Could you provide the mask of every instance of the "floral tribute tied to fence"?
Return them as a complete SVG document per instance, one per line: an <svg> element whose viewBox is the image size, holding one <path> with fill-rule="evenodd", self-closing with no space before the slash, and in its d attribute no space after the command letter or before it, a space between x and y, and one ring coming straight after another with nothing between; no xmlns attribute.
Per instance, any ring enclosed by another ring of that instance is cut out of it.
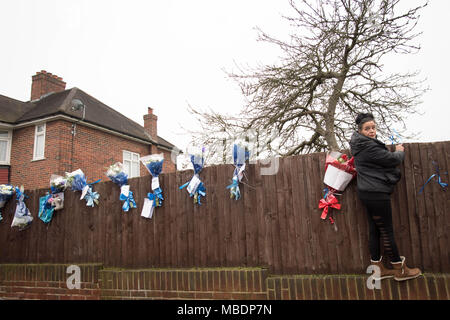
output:
<svg viewBox="0 0 450 320"><path fill-rule="evenodd" d="M1 210L13 195L14 193L14 187L11 185L6 184L2 184L1 186L0 184L0 222L3 218L1 212Z"/></svg>
<svg viewBox="0 0 450 320"><path fill-rule="evenodd" d="M186 187L189 194L194 200L194 204L198 204L201 205L201 196L206 197L206 189L203 183L200 179L199 174L204 166L204 159L203 155L204 149L203 147L201 155L191 155L191 162L193 165L194 171L194 175L190 181L179 187L180 190Z"/></svg>
<svg viewBox="0 0 450 320"><path fill-rule="evenodd" d="M160 185L159 178L160 173L161 175L164 159L163 154L155 154L143 157L140 159L143 164L147 169L152 176L151 188L153 192L148 194L144 201L144 205L140 216L151 219L154 211L156 207L161 207L164 199L162 189Z"/></svg>
<svg viewBox="0 0 450 320"><path fill-rule="evenodd" d="M357 174L354 164L354 158L348 159L347 155L337 152L331 152L326 156L325 169L325 174L323 182L327 186L324 190L325 193L323 198L319 202L319 209L323 209L321 219L324 220L328 217L332 225L337 229L332 211L333 208L338 210L342 207L338 202L336 195L340 195L336 191L344 191L347 186Z"/></svg>
<svg viewBox="0 0 450 320"><path fill-rule="evenodd" d="M132 208L136 208L137 206L133 196L133 192L130 190L130 186L128 184L128 174L124 170L123 166L121 162L117 162L110 166L106 174L112 181L120 187L120 194L119 199L124 202L121 209L125 212L127 212Z"/></svg>
<svg viewBox="0 0 450 320"><path fill-rule="evenodd" d="M240 199L241 195L239 185L244 175L245 169L245 162L248 161L250 153L249 152L246 145L238 142L233 145L233 157L235 169L233 174L232 183L226 188L230 190L230 198L234 198L236 200Z"/></svg>
<svg viewBox="0 0 450 320"><path fill-rule="evenodd" d="M31 214L24 201L27 197L24 193L24 189L22 185L19 189L19 187L15 187L16 199L18 201L15 212L11 227L16 227L20 230L24 230L30 226L33 220L33 218Z"/></svg>
<svg viewBox="0 0 450 320"><path fill-rule="evenodd" d="M86 205L89 206L94 207L95 204L99 204L99 200L100 195L92 190L92 185L102 180L100 179L92 183L88 184L85 175L81 169L77 169L77 170L71 173L66 173L66 187L70 187L74 191L82 191L81 195L80 200L85 199L86 201Z"/></svg>

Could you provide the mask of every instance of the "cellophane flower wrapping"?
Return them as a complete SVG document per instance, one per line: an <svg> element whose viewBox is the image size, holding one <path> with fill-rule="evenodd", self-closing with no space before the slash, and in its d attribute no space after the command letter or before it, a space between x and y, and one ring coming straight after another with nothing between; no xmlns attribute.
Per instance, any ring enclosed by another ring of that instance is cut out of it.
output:
<svg viewBox="0 0 450 320"><path fill-rule="evenodd" d="M13 221L12 222L11 227L18 227L20 231L26 228L32 223L33 219L33 218L25 203L24 202L25 198L25 194L23 192L23 187L19 188L15 186L16 200L18 201Z"/></svg>
<svg viewBox="0 0 450 320"><path fill-rule="evenodd" d="M39 211L38 216L44 223L48 223L51 221L55 207L53 207L51 202L48 200L52 199L53 194L47 194L44 196L39 198Z"/></svg>
<svg viewBox="0 0 450 320"><path fill-rule="evenodd" d="M83 191L84 188L86 188L87 184L86 178L82 170L78 169L70 173L66 173L66 188L70 187L73 191Z"/></svg>
<svg viewBox="0 0 450 320"><path fill-rule="evenodd" d="M331 188L338 191L344 191L347 186L357 174L356 170L354 166L354 158L348 159L347 155L337 152L330 152L326 158L325 170L324 183Z"/></svg>
<svg viewBox="0 0 450 320"><path fill-rule="evenodd" d="M143 164L152 176L151 188L153 192L147 194L147 198L144 199L144 205L140 216L151 219L153 215L154 209L156 207L161 207L164 200L161 185L160 187L159 177L163 168L164 156L161 152L161 154L157 154L149 155L139 158Z"/></svg>
<svg viewBox="0 0 450 320"><path fill-rule="evenodd" d="M3 218L1 212L1 210L13 195L15 191L14 187L12 185L6 184L1 184L0 187L0 222Z"/></svg>
<svg viewBox="0 0 450 320"><path fill-rule="evenodd" d="M70 187L74 191L82 191L81 195L80 200L85 199L88 206L94 207L94 203L98 205L99 194L93 191L91 186L87 184L86 177L81 169L78 169L70 173L66 173L66 188Z"/></svg>
<svg viewBox="0 0 450 320"><path fill-rule="evenodd" d="M191 155L191 162L193 166L194 171L194 175L190 182L181 187L187 186L187 191L194 200L194 203L201 205L201 197L206 197L206 189L203 183L200 179L199 174L204 167L204 159L203 154L199 155L200 154Z"/></svg>
<svg viewBox="0 0 450 320"><path fill-rule="evenodd" d="M132 190L131 192L128 183L128 175L125 171L122 162L117 162L110 166L106 174L112 181L120 187L120 195L119 199L126 202L122 206L122 211L128 212L130 208L136 208L136 204L134 200Z"/></svg>
<svg viewBox="0 0 450 320"><path fill-rule="evenodd" d="M194 170L194 174L197 175L200 173L204 166L204 159L203 155L199 155L197 154L195 155L191 155L191 162L193 165Z"/></svg>
<svg viewBox="0 0 450 320"><path fill-rule="evenodd" d="M249 152L246 143L242 142L236 142L233 146L233 158L235 169L233 175L232 184L226 187L230 190L230 198L235 198L237 201L240 197L240 192L239 183L242 180L245 169L245 162L248 161L250 153Z"/></svg>
<svg viewBox="0 0 450 320"><path fill-rule="evenodd" d="M59 175L53 174L52 174L50 178L50 185L52 194L64 192L66 188L66 178L63 177Z"/></svg>
<svg viewBox="0 0 450 320"><path fill-rule="evenodd" d="M127 184L128 180L128 175L125 171L121 162L116 162L116 163L110 166L106 174L113 182L121 187L122 186Z"/></svg>

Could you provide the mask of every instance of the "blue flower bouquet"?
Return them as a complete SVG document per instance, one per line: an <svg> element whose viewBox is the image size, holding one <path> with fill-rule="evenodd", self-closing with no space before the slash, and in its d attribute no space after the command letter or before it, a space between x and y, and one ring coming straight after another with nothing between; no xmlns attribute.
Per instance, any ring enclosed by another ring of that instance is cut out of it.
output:
<svg viewBox="0 0 450 320"><path fill-rule="evenodd" d="M152 176L151 188L153 192L147 194L147 197L144 201L144 206L141 215L146 218L151 218L155 207L161 207L164 199L163 196L162 189L159 182L159 176L162 171L164 159L164 155L162 154L156 154L145 156L140 159L143 164Z"/></svg>
<svg viewBox="0 0 450 320"><path fill-rule="evenodd" d="M206 197L206 189L203 183L200 179L199 174L204 166L204 159L203 155L191 155L191 162L193 166L194 171L194 175L190 181L179 187L180 190L186 187L188 194L194 199L194 203L201 205L201 197Z"/></svg>
<svg viewBox="0 0 450 320"><path fill-rule="evenodd" d="M119 199L124 202L121 209L125 212L128 212L130 208L136 208L137 206L133 196L133 192L130 189L128 182L128 174L124 170L122 162L117 162L110 166L106 174L113 182L119 186L121 191Z"/></svg>
<svg viewBox="0 0 450 320"><path fill-rule="evenodd" d="M87 184L86 178L84 174L81 169L77 169L77 170L71 173L66 173L66 187L70 187L74 191L80 191L82 192L80 200L85 199L88 206L94 207L94 203L98 205L99 194L97 192L93 192L92 188L92 184L99 182L100 180L90 184Z"/></svg>
<svg viewBox="0 0 450 320"><path fill-rule="evenodd" d="M49 223L52 219L55 208L50 200L51 198L52 200L52 194L47 193L45 196L39 198L39 212L38 217L45 223Z"/></svg>
<svg viewBox="0 0 450 320"><path fill-rule="evenodd" d="M66 188L66 179L63 177L59 175L52 174L50 178L50 182L51 192L53 194L64 192Z"/></svg>
<svg viewBox="0 0 450 320"><path fill-rule="evenodd" d="M31 225L33 218L30 212L26 206L24 202L25 198L27 197L24 193L24 191L23 186L19 187L21 188L15 187L16 199L18 201L13 221L12 222L11 227L17 227L20 229L18 230L23 230Z"/></svg>
<svg viewBox="0 0 450 320"><path fill-rule="evenodd" d="M5 184L1 184L0 187L0 209L3 208L10 198L13 196L14 192L14 187L11 185ZM0 212L0 221L3 219L1 213L1 209Z"/></svg>
<svg viewBox="0 0 450 320"><path fill-rule="evenodd" d="M55 210L59 210L63 209L64 205L64 192L66 188L67 184L66 178L63 177L59 175L52 174L50 178L51 197L48 198L46 206L50 206Z"/></svg>
<svg viewBox="0 0 450 320"><path fill-rule="evenodd" d="M232 182L226 189L230 189L230 198L235 198L236 201L241 197L239 185L243 177L245 169L245 162L248 161L250 154L245 143L235 143L233 146L233 158L235 167L233 175Z"/></svg>

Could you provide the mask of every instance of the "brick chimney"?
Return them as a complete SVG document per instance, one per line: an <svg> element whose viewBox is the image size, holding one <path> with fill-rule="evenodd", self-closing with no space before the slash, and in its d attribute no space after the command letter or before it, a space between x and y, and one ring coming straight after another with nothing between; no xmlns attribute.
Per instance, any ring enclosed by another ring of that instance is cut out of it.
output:
<svg viewBox="0 0 450 320"><path fill-rule="evenodd" d="M150 135L153 140L157 141L157 121L158 117L157 116L153 114L153 109L149 107L148 108L148 114L143 115L144 123L144 127L146 132Z"/></svg>
<svg viewBox="0 0 450 320"><path fill-rule="evenodd" d="M35 100L40 98L44 95L53 92L59 92L65 90L66 84L62 79L62 78L47 72L45 70L41 70L41 71L32 76L31 100Z"/></svg>

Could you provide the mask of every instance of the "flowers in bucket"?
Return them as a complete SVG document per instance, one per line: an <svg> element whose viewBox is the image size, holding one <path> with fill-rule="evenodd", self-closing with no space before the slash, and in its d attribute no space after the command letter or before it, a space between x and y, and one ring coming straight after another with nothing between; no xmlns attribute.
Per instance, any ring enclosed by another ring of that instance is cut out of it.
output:
<svg viewBox="0 0 450 320"><path fill-rule="evenodd" d="M24 202L25 198L27 198L27 197L24 193L24 189L22 185L19 189L19 187L15 187L16 199L18 201L15 212L14 218L12 222L11 227L18 227L20 231L25 229L30 226L33 220L33 218L30 212L26 206Z"/></svg>
<svg viewBox="0 0 450 320"><path fill-rule="evenodd" d="M179 187L180 190L186 187L188 193L194 200L194 204L197 203L201 206L201 197L206 197L206 189L203 183L200 179L199 174L202 169L203 169L204 165L204 159L203 155L204 147L201 155L191 155L190 158L193 165L194 171L194 175L190 181Z"/></svg>
<svg viewBox="0 0 450 320"><path fill-rule="evenodd" d="M354 164L354 158L348 159L347 155L337 152L331 152L326 156L324 183L327 186L324 197L319 201L319 209L324 209L320 218L324 220L328 217L331 223L334 224L334 221L331 208L340 209L340 205L335 195L339 195L335 191L344 191L347 186L357 174Z"/></svg>
<svg viewBox="0 0 450 320"><path fill-rule="evenodd" d="M120 195L119 199L124 202L121 209L125 212L128 212L130 208L136 208L137 206L133 196L133 192L130 191L130 187L128 184L128 175L125 171L121 162L117 162L110 166L106 174L115 184L119 185L120 189Z"/></svg>
<svg viewBox="0 0 450 320"><path fill-rule="evenodd" d="M98 205L99 194L97 192L93 192L92 185L102 180L101 179L97 180L97 181L87 185L86 177L81 169L78 169L70 173L66 173L66 188L70 186L73 191L80 191L82 192L80 200L85 199L88 206L94 207L94 203Z"/></svg>
<svg viewBox="0 0 450 320"><path fill-rule="evenodd" d="M163 153L157 154L149 155L139 158L143 164L152 176L151 188L153 192L147 194L147 198L145 198L144 203L143 209L140 215L146 218L152 218L153 213L155 207L161 207L164 200L161 185L160 187L159 176L162 170L164 159Z"/></svg>
<svg viewBox="0 0 450 320"><path fill-rule="evenodd" d="M6 184L1 184L0 187L0 209L3 208L10 198L13 196L14 192L14 188L12 185ZM1 214L1 209L0 211L0 222L3 218Z"/></svg>
<svg viewBox="0 0 450 320"><path fill-rule="evenodd" d="M232 180L232 184L231 184L225 188L230 189L230 198L235 198L235 200L239 200L241 195L240 192L239 183L242 179L244 174L245 168L245 163L249 158L249 153L246 143L238 142L233 145L233 158L235 167Z"/></svg>

